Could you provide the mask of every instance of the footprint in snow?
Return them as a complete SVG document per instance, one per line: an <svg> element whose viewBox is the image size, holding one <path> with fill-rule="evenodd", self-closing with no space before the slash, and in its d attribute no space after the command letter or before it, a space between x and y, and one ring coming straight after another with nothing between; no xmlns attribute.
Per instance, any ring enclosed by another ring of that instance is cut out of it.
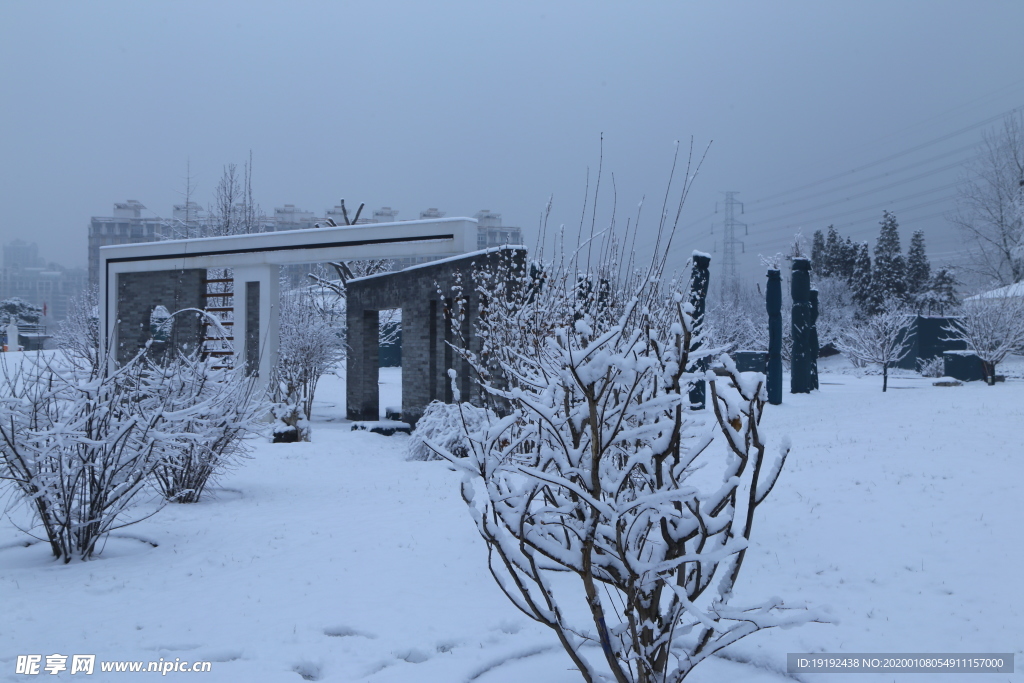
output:
<svg viewBox="0 0 1024 683"><path fill-rule="evenodd" d="M347 637L356 636L371 639L376 639L375 635L346 626L340 626L328 627L323 630L324 635L331 637Z"/></svg>
<svg viewBox="0 0 1024 683"><path fill-rule="evenodd" d="M318 681L321 677L321 667L317 664L308 661L306 662L300 662L293 666L292 671L300 675L302 679L310 681Z"/></svg>
<svg viewBox="0 0 1024 683"><path fill-rule="evenodd" d="M418 649L414 648L409 648L411 649L398 651L394 653L397 659L399 659L409 663L416 664L425 662L430 658L429 654Z"/></svg>

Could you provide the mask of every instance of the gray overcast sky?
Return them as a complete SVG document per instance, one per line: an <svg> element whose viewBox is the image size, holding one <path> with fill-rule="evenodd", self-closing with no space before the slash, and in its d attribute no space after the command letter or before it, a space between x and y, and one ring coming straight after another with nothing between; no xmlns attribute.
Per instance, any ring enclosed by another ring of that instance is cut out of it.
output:
<svg viewBox="0 0 1024 683"><path fill-rule="evenodd" d="M287 202L320 214L341 199L373 209L387 204L409 219L434 206L455 217L489 207L532 236L548 196L554 195L553 224L578 225L588 167L596 174L600 133L605 133L602 212L611 209L610 172L614 173L621 221L646 193L644 226L653 231L676 139L712 147L684 212L680 255L695 247L713 251L722 231L710 232L716 202L730 189L747 203L747 261L784 249L799 225L806 235L834 221L844 234L875 240L882 207L896 210L905 246L913 229L925 228L933 261L952 260L957 248L944 217L960 167L984 128L973 129L868 169L846 173L1024 105L1024 2L605 2L396 2L0 3L0 190L4 199L0 238L37 241L46 260L84 267L88 217L110 214L113 202L137 198L156 215L167 216L183 190L186 161L190 159L200 203L208 204L224 163L244 161L252 149L256 198L267 213ZM838 181L770 199L779 193L842 173Z"/></svg>

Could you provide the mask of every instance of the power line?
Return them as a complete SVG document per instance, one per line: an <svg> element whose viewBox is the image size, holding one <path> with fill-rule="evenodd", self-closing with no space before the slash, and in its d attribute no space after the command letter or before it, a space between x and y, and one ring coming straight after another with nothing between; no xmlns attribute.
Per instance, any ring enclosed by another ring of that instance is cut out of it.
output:
<svg viewBox="0 0 1024 683"><path fill-rule="evenodd" d="M788 190L780 192L749 202L752 206L773 199L824 184L879 165L904 156L992 123L1009 115L1024 109L1024 105L1022 105L957 130L904 150L844 172L840 173Z"/></svg>
<svg viewBox="0 0 1024 683"><path fill-rule="evenodd" d="M895 175L904 171L924 165L934 161L977 148L976 142L961 147L896 169L860 179L850 183L797 198L754 209L763 211L804 201L831 194L869 182ZM967 159L962 159L953 165L962 164ZM947 170L947 166L932 172Z"/></svg>
<svg viewBox="0 0 1024 683"><path fill-rule="evenodd" d="M761 225L769 223L774 223L807 213L825 208L890 189L890 187L920 179L920 176L887 186L878 188L845 198L823 204L813 207L770 219L766 219L756 222L755 225ZM936 187L909 195L893 200L886 200L883 204L894 203L926 194L952 189L960 185L959 180L942 186ZM853 212L866 210L870 207L859 208L840 213L831 213L828 217L824 217L818 220L829 220L836 217L847 215ZM815 222L815 219L808 219L807 222Z"/></svg>
<svg viewBox="0 0 1024 683"><path fill-rule="evenodd" d="M866 222L877 221L879 211L890 209L894 213L905 214L921 208L936 206L949 203L948 199L932 200L909 206L897 207L895 202L863 209L852 210L841 214L834 214L831 218L863 212L874 212L874 216L860 218L844 223L837 224L834 220L830 220L829 224L837 229L862 224ZM800 228L805 225L793 223L783 226L779 226L772 229L772 234L781 235L788 231ZM908 196L904 200L932 192L927 191ZM814 221L821 223L825 221ZM901 223L906 222L901 219Z"/></svg>
<svg viewBox="0 0 1024 683"><path fill-rule="evenodd" d="M1024 110L1024 106L1019 106L917 145L847 171L749 202L754 205L825 184L880 165L987 125L1016 112ZM976 142L892 170L797 198L757 208L768 210L831 194L875 180L887 177L955 155L976 147ZM966 160L961 160L876 188L809 208L762 220L759 224L777 222L863 197L954 168ZM803 223L830 222L836 217L849 215L867 211L878 211L884 208L893 208L903 201L955 187L959 183L951 183L946 185L915 193L868 207L846 211L826 217L806 219ZM685 231L697 226L715 214L710 213L693 220L681 228ZM791 224L770 228L767 232L777 234L799 226ZM935 205L942 202L927 202L911 207L900 207L899 211L906 212L925 206ZM965 104L926 120L931 121L966 105ZM843 225L858 225L872 219L864 218ZM650 240L644 240L641 246L649 246ZM941 212L928 218L945 213ZM1012 86L1005 86L1002 91Z"/></svg>

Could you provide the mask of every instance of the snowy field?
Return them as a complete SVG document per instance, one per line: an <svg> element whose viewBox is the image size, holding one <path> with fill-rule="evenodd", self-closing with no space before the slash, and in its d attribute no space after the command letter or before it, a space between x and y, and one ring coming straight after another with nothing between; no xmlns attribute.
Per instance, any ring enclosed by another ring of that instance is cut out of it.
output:
<svg viewBox="0 0 1024 683"><path fill-rule="evenodd" d="M150 680L157 674L15 675L17 654L96 654L98 660L211 661L202 681L339 681L453 683L574 683L581 680L549 631L524 618L498 590L485 566L485 550L458 494L458 476L443 462L409 462L404 454L408 438L350 431L344 417L344 385L328 376L320 385L311 444L259 444L252 459L223 478L212 495L198 505L173 505L113 538L96 561L61 566L51 561L46 543L24 547L19 510L0 523L0 680ZM761 600L773 595L830 608L835 623L761 632L697 668L688 681L752 683L775 681L930 681L928 674L785 674L786 652L1016 652L1018 674L938 676L939 681L1024 681L1024 539L1021 483L1024 479L1024 379L1009 366L1009 380L990 388L979 383L946 389L916 375L894 377L883 395L880 376L859 377L832 361L823 363L820 392L784 396L784 405L766 408L764 422L772 444L787 433L795 445L779 483L756 523L737 599ZM400 403L398 369L382 370L382 406ZM193 678L190 674L169 673L169 679Z"/></svg>

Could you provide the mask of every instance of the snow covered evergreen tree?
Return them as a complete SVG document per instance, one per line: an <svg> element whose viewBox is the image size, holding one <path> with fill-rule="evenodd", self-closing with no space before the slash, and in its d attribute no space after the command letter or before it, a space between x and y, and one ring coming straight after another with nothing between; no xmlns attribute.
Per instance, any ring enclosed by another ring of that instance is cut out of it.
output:
<svg viewBox="0 0 1024 683"><path fill-rule="evenodd" d="M816 230L813 234L811 252L811 264L812 272L823 275L827 274L831 274L831 270L826 274L826 245L825 238L821 230Z"/></svg>
<svg viewBox="0 0 1024 683"><path fill-rule="evenodd" d="M42 308L26 301L18 297L14 297L0 301L0 324L5 326L11 322L26 324L37 324L42 314Z"/></svg>
<svg viewBox="0 0 1024 683"><path fill-rule="evenodd" d="M959 283L954 270L948 267L939 267L930 279L927 291L924 296L923 303L924 310L929 314L944 315L947 311L960 305L960 300L955 289Z"/></svg>
<svg viewBox="0 0 1024 683"><path fill-rule="evenodd" d="M874 249L874 260L872 272L872 295L876 309L881 307L882 303L890 300L905 301L907 296L906 277L906 262L902 254L896 216L885 210L879 236Z"/></svg>
<svg viewBox="0 0 1024 683"><path fill-rule="evenodd" d="M846 255L844 251L844 246L841 238L837 230L833 225L829 225L827 231L827 236L825 239L822 268L815 268L815 272L825 277L831 276L842 272L842 263Z"/></svg>
<svg viewBox="0 0 1024 683"><path fill-rule="evenodd" d="M931 279L930 264L925 251L925 240L923 231L919 230L914 232L908 250L906 262L906 289L908 299L918 310L922 309L928 293Z"/></svg>
<svg viewBox="0 0 1024 683"><path fill-rule="evenodd" d="M839 275L848 278L852 277L858 252L857 246L848 235L842 245L841 257L837 271Z"/></svg>
<svg viewBox="0 0 1024 683"><path fill-rule="evenodd" d="M863 311L869 313L875 310L875 301L872 288L873 282L872 265L867 242L863 242L856 246L856 253L852 271L849 281L853 294L853 300Z"/></svg>

